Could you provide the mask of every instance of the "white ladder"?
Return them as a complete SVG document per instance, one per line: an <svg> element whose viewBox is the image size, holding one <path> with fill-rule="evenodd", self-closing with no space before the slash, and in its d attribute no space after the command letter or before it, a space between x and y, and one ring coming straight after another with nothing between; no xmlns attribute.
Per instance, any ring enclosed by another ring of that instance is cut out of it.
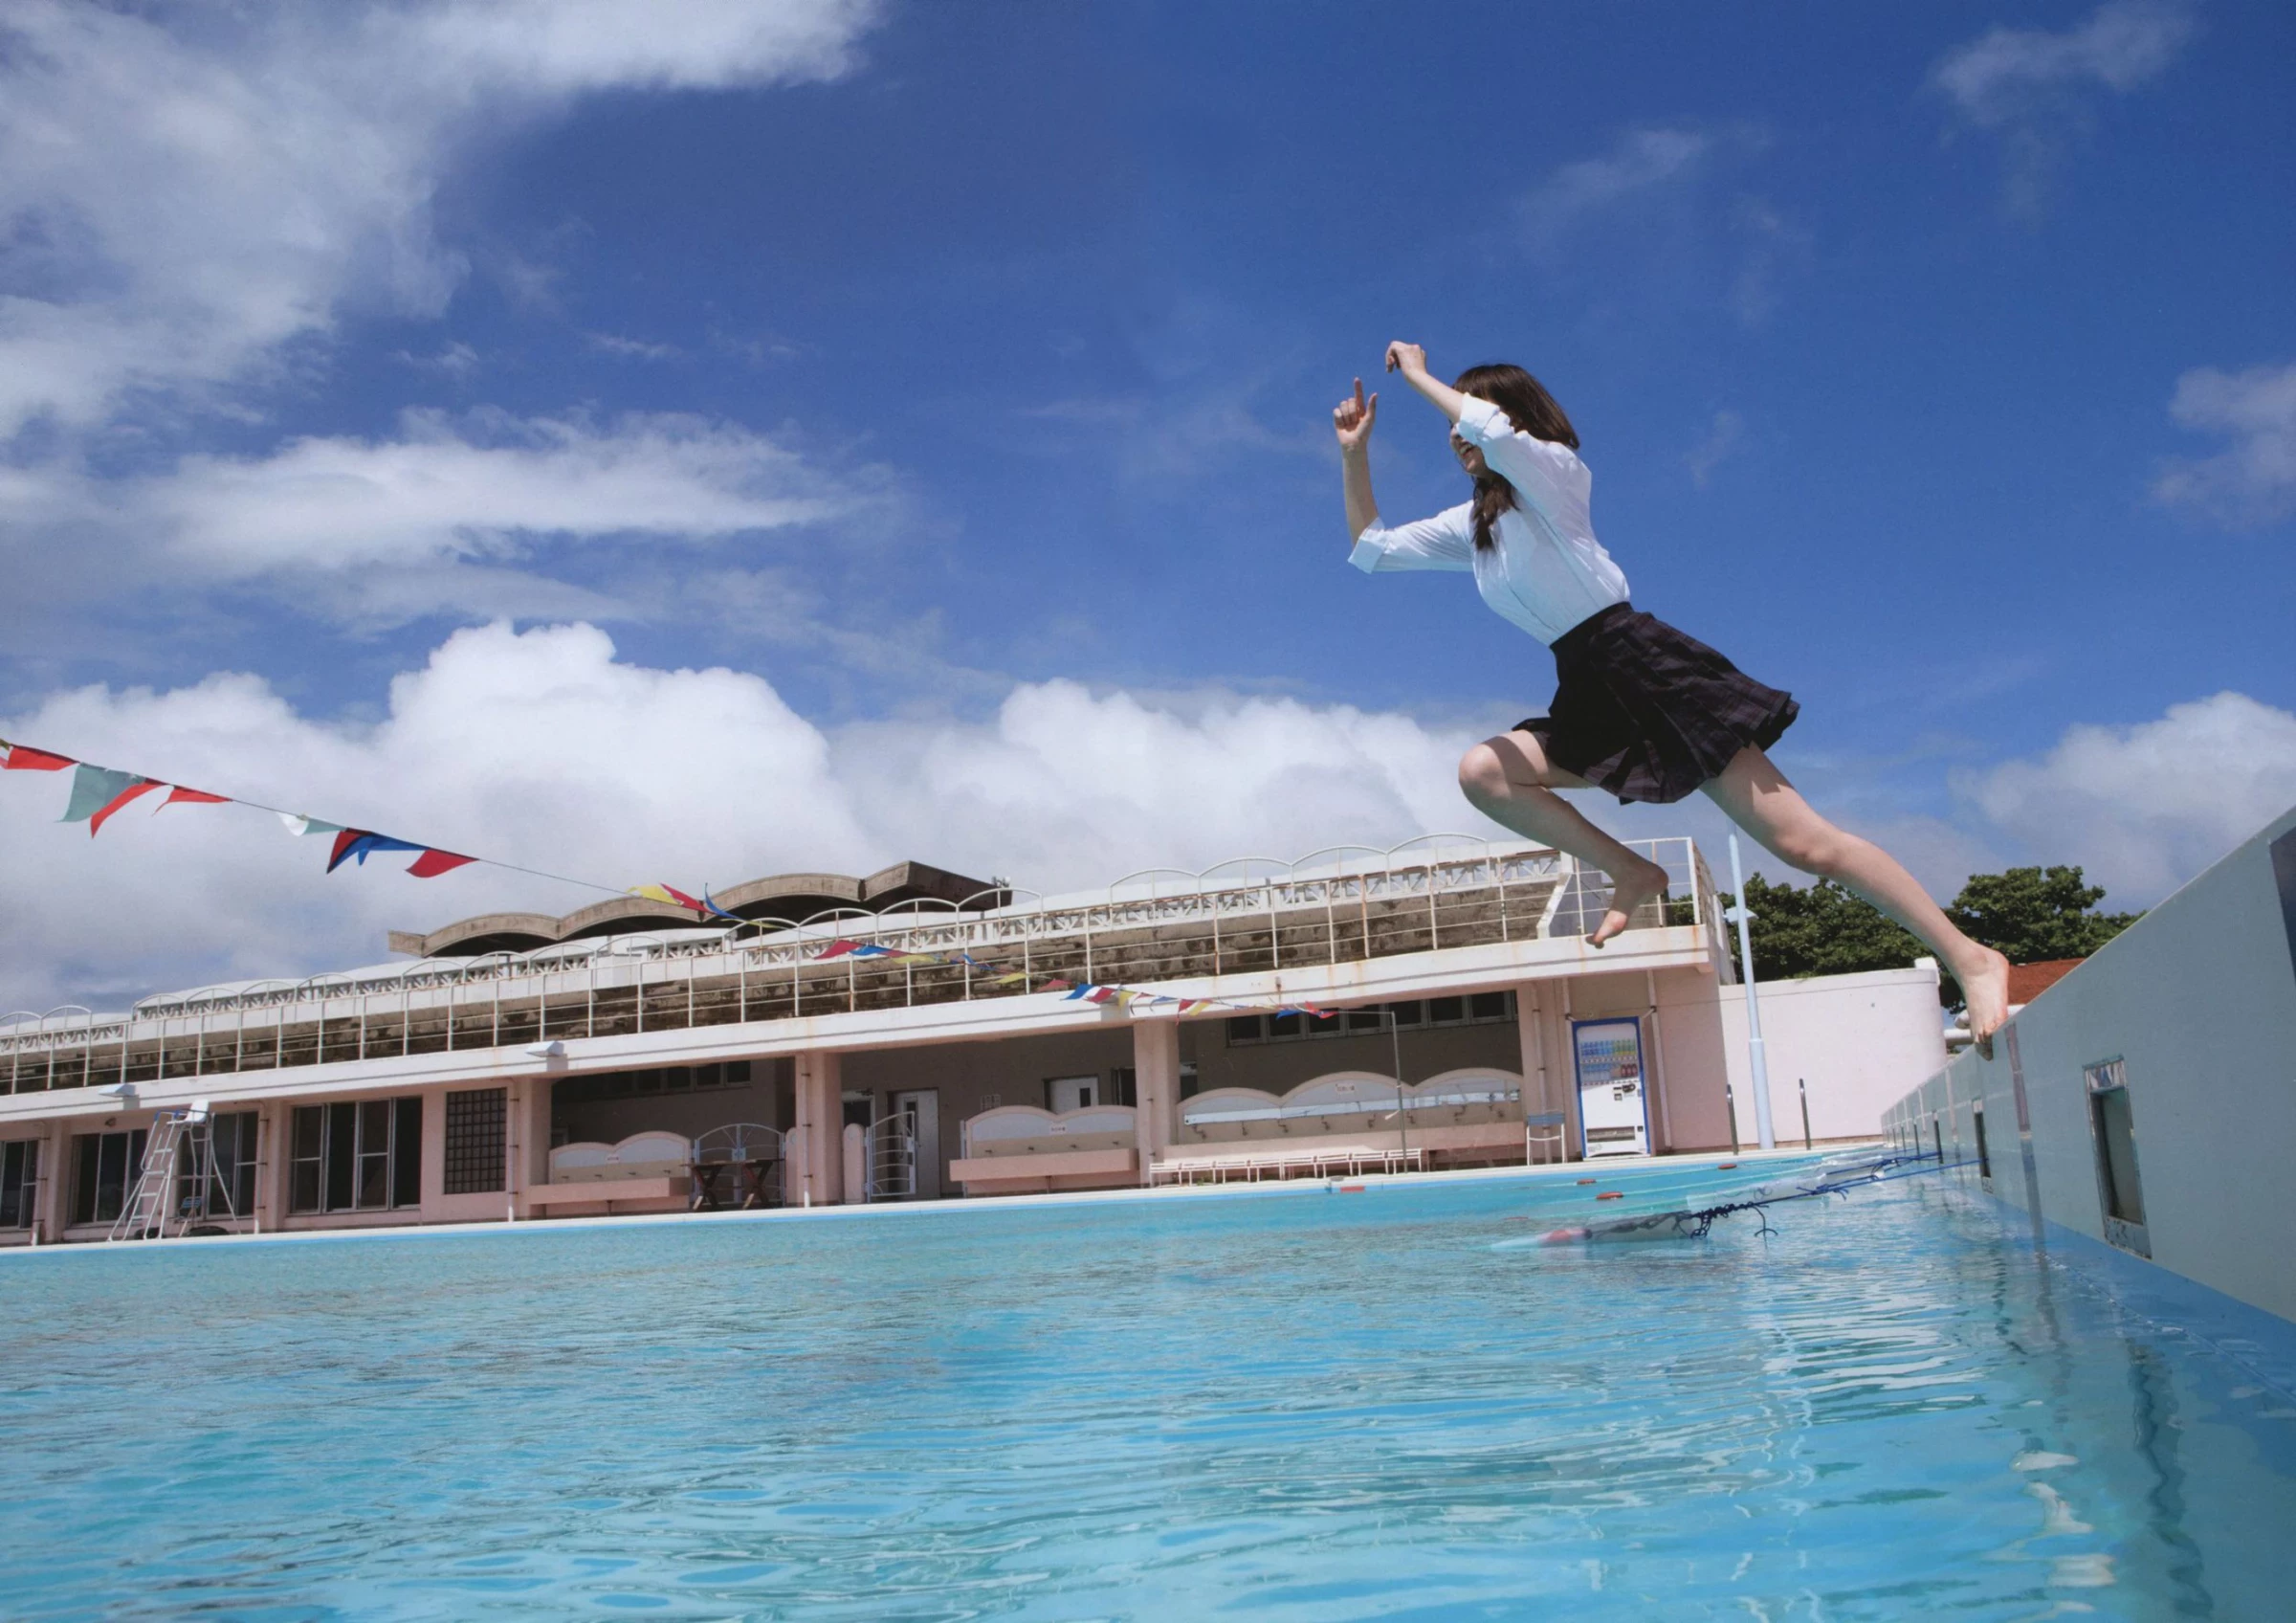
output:
<svg viewBox="0 0 2296 1623"><path fill-rule="evenodd" d="M185 1108L158 1113L149 1131L139 1176L108 1235L107 1241L165 1237L176 1180L177 1165L184 1141L207 1125L210 1114L205 1100Z"/></svg>

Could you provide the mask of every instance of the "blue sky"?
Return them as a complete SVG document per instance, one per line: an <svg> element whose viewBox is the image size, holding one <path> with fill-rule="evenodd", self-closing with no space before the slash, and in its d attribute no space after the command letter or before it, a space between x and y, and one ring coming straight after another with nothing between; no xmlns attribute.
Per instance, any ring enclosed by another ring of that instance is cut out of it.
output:
<svg viewBox="0 0 2296 1623"><path fill-rule="evenodd" d="M2083 860L2127 902L2149 902L2295 796L2296 356L2289 198L2296 16L2278 5L1939 5L1900 8L698 3L670 31L640 6L511 4L109 12L21 1L0 9L0 733L617 883L929 858L1066 888L1145 864L1481 826L1448 784L1457 745L1544 704L1552 663L1452 576L1367 579L1347 568L1328 408L1396 336L1425 342L1439 369L1502 357L1533 367L1573 412L1597 479L1596 522L1638 600L1804 700L1779 758L1820 803L1899 847L1933 889L2007 860ZM432 924L483 904L577 905L486 876L320 883L277 835L118 824L94 847L20 777L0 786L0 888L42 936L0 962L0 1002L372 954L377 923ZM1439 418L1388 389L1373 457L1382 508L1400 518L1459 499ZM86 911L157 889L154 941L76 930ZM1615 817L1631 834L1718 831L1696 806Z"/></svg>

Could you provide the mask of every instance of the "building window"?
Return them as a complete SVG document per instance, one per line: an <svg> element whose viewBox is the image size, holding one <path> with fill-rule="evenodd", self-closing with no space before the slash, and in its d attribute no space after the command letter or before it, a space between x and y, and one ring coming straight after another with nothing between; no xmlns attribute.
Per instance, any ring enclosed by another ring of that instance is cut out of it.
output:
<svg viewBox="0 0 2296 1623"><path fill-rule="evenodd" d="M448 1194L497 1192L506 1189L506 1089L497 1088L447 1093L446 1097L444 1190Z"/></svg>
<svg viewBox="0 0 2296 1623"><path fill-rule="evenodd" d="M380 1210L420 1205L421 1097L339 1102L295 1108L292 1120L290 1211L296 1212Z"/></svg>
<svg viewBox="0 0 2296 1623"><path fill-rule="evenodd" d="M1240 1015L1224 1021L1227 1046L1293 1039L1372 1034L1387 1031L1391 1023L1397 1030L1513 1021L1516 1012L1514 992L1503 990L1348 1009L1320 1019L1299 1013Z"/></svg>
<svg viewBox="0 0 2296 1623"><path fill-rule="evenodd" d="M1116 1067L1112 1070L1107 1103L1137 1108L1137 1069L1133 1067Z"/></svg>
<svg viewBox="0 0 2296 1623"><path fill-rule="evenodd" d="M2118 1057L2084 1068L2105 1236L2112 1244L2149 1257L2150 1251L2125 1062Z"/></svg>
<svg viewBox="0 0 2296 1623"><path fill-rule="evenodd" d="M75 1135L75 1170L71 1222L76 1225L115 1222L124 1208L127 1191L142 1168L146 1134L143 1128L131 1131Z"/></svg>
<svg viewBox="0 0 2296 1623"><path fill-rule="evenodd" d="M250 1216L254 1207L259 1113L251 1111L211 1116L207 1127L210 1156L200 1156L196 1141L186 1141L177 1173L176 1212L196 1211L212 1219Z"/></svg>
<svg viewBox="0 0 2296 1623"><path fill-rule="evenodd" d="M0 1229L32 1228L35 1215L40 1144L38 1140L10 1142L0 1145Z"/></svg>
<svg viewBox="0 0 2296 1623"><path fill-rule="evenodd" d="M554 1104L580 1104L637 1096L673 1092L703 1091L748 1085L752 1077L752 1061L736 1060L717 1063L593 1074L568 1078L556 1083L551 1094Z"/></svg>

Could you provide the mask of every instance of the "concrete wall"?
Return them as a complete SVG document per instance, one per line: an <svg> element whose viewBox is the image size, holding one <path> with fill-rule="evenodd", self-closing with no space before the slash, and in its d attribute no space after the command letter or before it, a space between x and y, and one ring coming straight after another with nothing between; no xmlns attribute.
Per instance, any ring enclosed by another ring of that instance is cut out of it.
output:
<svg viewBox="0 0 2296 1623"><path fill-rule="evenodd" d="M2296 810L2183 888L2019 1013L1997 1041L1994 1059L1965 1053L1893 1107L1891 1127L1927 1147L1941 1140L1948 1159L1976 1155L1975 1113L1984 1111L1994 1193L2045 1220L2100 1240L2107 1239L2084 1069L2117 1056L2124 1061L2152 1262L2281 1317L2296 1319L2296 1208L2285 1192L2291 1154L2296 1152ZM2019 1133L2020 1079L2030 1135ZM2271 846L2283 840L2278 872Z"/></svg>
<svg viewBox="0 0 2296 1623"><path fill-rule="evenodd" d="M1881 1134L1885 1116L1897 1100L1946 1063L1938 970L1927 960L1912 968L1757 983L1776 1137L1780 1145L1803 1140L1799 1081L1806 1079L1811 1136L1815 1141L1868 1139ZM1720 1001L1720 1019L1741 1145L1758 1143L1742 988L1729 988Z"/></svg>

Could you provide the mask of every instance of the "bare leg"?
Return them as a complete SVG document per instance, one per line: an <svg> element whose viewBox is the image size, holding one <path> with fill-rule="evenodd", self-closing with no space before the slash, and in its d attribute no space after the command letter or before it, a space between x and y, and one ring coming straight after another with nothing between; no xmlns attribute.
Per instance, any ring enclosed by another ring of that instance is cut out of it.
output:
<svg viewBox="0 0 2296 1623"><path fill-rule="evenodd" d="M1721 775L1703 786L1704 791L1770 852L1797 868L1839 881L1918 937L1946 964L1967 996L1971 1033L1990 1052L1990 1037L2007 1016L2007 961L1998 952L1971 941L1952 923L1914 878L1880 847L1837 828L1813 810L1759 748L1742 749Z"/></svg>
<svg viewBox="0 0 2296 1623"><path fill-rule="evenodd" d="M1536 735L1518 730L1485 741L1468 751L1460 765L1460 784L1468 800L1486 814L1517 833L1544 842L1605 873L1613 884L1610 907L1587 942L1598 948L1626 928L1635 908L1664 894L1667 878L1665 868L1634 853L1599 828L1555 790L1560 788L1588 788L1584 781L1548 762Z"/></svg>

